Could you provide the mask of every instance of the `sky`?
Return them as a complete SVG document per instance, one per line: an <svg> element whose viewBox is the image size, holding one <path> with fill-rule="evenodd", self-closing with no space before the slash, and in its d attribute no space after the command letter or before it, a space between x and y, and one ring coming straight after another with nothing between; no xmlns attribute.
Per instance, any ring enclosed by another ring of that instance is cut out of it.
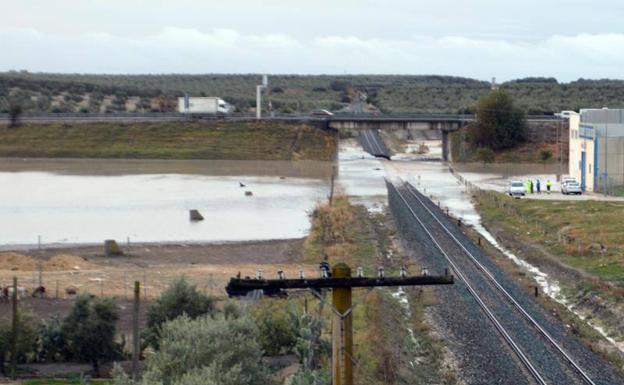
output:
<svg viewBox="0 0 624 385"><path fill-rule="evenodd" d="M85 73L239 73L298 74L434 74L470 77L485 80L495 77L500 81L532 76L554 77L563 82L583 78L624 78L624 0L527 0L517 1L495 0L358 0L219 0L53 0L1 0L3 15L0 28L0 71L25 70L37 72Z"/></svg>

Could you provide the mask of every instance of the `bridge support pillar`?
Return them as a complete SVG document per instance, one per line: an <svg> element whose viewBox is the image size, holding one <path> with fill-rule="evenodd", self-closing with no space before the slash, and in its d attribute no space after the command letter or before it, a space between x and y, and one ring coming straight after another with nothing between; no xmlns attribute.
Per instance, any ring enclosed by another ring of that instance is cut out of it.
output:
<svg viewBox="0 0 624 385"><path fill-rule="evenodd" d="M449 159L449 147L450 147L448 135L448 131L444 130L442 130L442 157L444 161L448 161Z"/></svg>

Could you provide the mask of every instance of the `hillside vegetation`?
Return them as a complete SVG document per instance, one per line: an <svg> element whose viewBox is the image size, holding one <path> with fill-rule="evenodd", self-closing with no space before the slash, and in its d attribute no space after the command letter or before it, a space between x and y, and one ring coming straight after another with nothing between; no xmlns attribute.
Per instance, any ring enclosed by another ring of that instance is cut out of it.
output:
<svg viewBox="0 0 624 385"><path fill-rule="evenodd" d="M314 126L303 124L298 125L269 122L225 122L213 123L191 122L161 122L157 123L128 123L24 124L14 128L0 125L0 157L68 157L184 159L298 160L302 159L331 160L335 150L335 136Z"/></svg>
<svg viewBox="0 0 624 385"><path fill-rule="evenodd" d="M260 74L215 74L195 75L179 74L157 75L102 75L37 73L11 71L0 73L0 111L7 109L9 99L19 101L27 112L104 112L127 111L174 111L177 105L176 98L187 93L194 96L219 96L235 106L238 112L247 112L255 107L255 86L261 82ZM467 78L444 76L384 75L272 75L269 80L270 86L264 102L280 112L307 112L317 108L336 110L343 108L357 95L366 94L368 101L385 113L454 113L474 110L478 98L490 92L490 83ZM551 78L527 78L504 83L499 86L507 91L521 109L530 114L547 114L563 110L607 106L613 108L624 107L624 80L579 80L562 84Z"/></svg>

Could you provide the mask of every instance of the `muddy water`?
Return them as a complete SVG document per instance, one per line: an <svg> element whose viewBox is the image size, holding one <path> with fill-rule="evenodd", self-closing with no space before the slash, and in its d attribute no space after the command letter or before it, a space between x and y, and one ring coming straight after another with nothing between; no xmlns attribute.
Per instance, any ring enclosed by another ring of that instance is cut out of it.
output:
<svg viewBox="0 0 624 385"><path fill-rule="evenodd" d="M260 161L238 160L154 160L132 159L57 159L35 158L24 159L14 158L0 158L0 172L20 172L37 171L58 174L93 176L97 175L125 175L148 174L185 174L219 176L251 175L258 176L279 176L309 178L329 179L332 171L332 162L304 160L300 161Z"/></svg>
<svg viewBox="0 0 624 385"><path fill-rule="evenodd" d="M336 184L338 191L349 196L350 201L357 204L362 204L372 211L380 211L387 202L387 194L384 177L385 173L382 162L364 151L360 145L354 140L344 140L340 142L339 159L339 169Z"/></svg>
<svg viewBox="0 0 624 385"><path fill-rule="evenodd" d="M23 160L9 159L0 161L0 245L36 244L39 236L44 244L57 243L98 243L110 238L123 242L129 237L132 242L221 241L295 238L304 236L310 228L309 213L319 201L327 198L332 165L328 162L228 161L61 160ZM198 209L206 217L203 222L189 222L189 209ZM252 196L244 195L251 190Z"/></svg>

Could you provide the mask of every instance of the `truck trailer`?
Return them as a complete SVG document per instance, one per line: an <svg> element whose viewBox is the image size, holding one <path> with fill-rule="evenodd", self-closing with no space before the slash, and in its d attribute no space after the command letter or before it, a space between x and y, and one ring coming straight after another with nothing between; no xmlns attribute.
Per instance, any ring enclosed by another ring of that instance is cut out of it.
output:
<svg viewBox="0 0 624 385"><path fill-rule="evenodd" d="M180 113L199 114L227 114L231 111L229 105L223 100L217 97L180 97L178 100L178 110Z"/></svg>

